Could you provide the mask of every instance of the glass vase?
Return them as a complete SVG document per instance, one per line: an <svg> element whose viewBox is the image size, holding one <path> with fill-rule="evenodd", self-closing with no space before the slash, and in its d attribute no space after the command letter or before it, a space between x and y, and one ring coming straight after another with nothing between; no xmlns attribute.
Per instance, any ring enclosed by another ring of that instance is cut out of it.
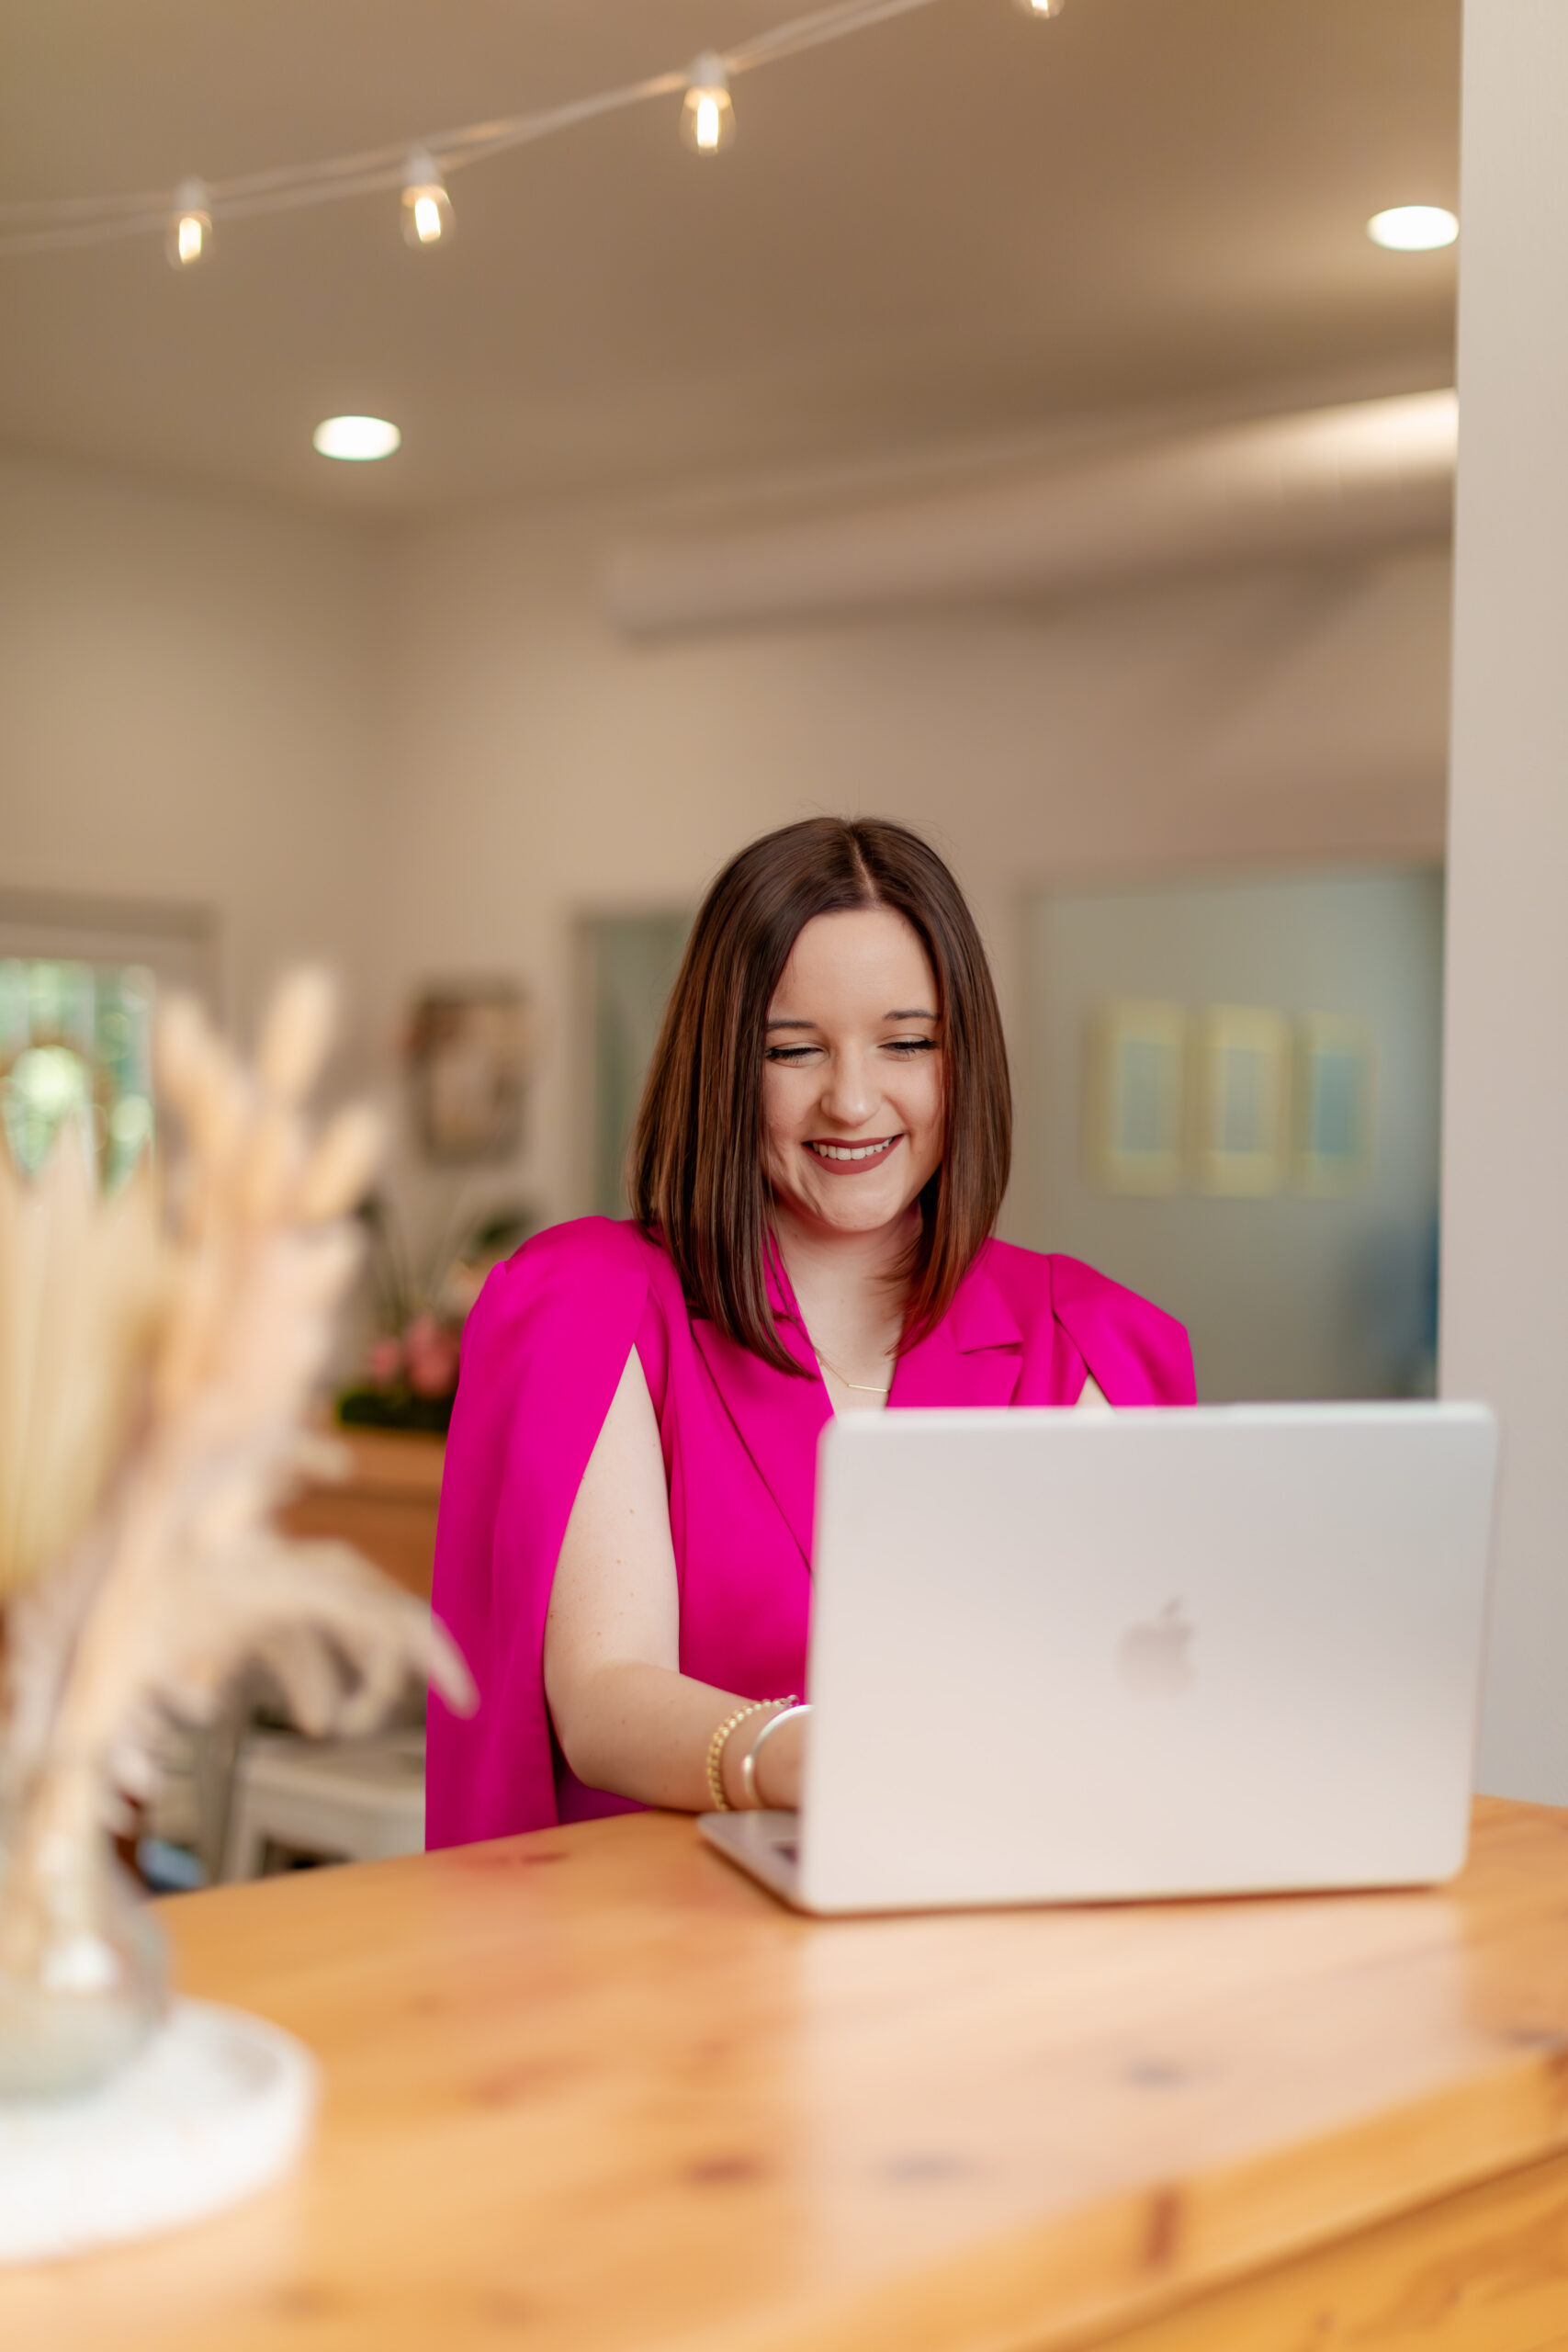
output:
<svg viewBox="0 0 1568 2352"><path fill-rule="evenodd" d="M141 2049L166 2012L169 1977L165 1940L139 1890L118 1863L101 1821L100 1789L96 1770L53 1768L14 1801L0 1824L0 2100L34 2099L84 2093L102 2085Z"/></svg>

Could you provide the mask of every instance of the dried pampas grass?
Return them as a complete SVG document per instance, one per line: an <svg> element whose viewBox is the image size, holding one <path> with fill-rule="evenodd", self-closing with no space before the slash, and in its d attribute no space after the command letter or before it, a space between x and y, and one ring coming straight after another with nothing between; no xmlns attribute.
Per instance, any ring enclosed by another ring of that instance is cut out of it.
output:
<svg viewBox="0 0 1568 2352"><path fill-rule="evenodd" d="M100 1198L89 1138L73 1124L62 1136L40 1179L27 1182L0 1149L0 1604L69 1551L89 1520L124 1444L159 1319L164 1261L149 1170L144 1162L115 1198Z"/></svg>
<svg viewBox="0 0 1568 2352"><path fill-rule="evenodd" d="M473 1703L463 1662L427 1611L341 1544L287 1541L273 1524L276 1508L322 1453L305 1423L359 1250L351 1217L380 1148L376 1121L356 1108L314 1133L304 1110L331 1040L334 998L325 976L308 970L284 982L271 1008L254 1069L244 1069L190 1000L170 1000L157 1027L159 1091L185 1142L163 1185L145 1166L112 1198L100 1193L85 1136L68 1129L37 1178L23 1181L0 1154L0 1604L6 1608L7 1687L2 1763L21 1837L90 1834L83 1807L147 1786L160 1716L207 1719L245 1660L270 1666L306 1729L351 1733L370 1727L412 1673L429 1677L456 1707Z"/></svg>

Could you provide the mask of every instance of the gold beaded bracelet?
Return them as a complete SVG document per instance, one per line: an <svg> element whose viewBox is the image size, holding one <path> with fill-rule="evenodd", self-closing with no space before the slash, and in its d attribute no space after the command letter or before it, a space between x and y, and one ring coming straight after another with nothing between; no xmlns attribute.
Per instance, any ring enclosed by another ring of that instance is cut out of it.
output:
<svg viewBox="0 0 1568 2352"><path fill-rule="evenodd" d="M749 1717L773 1707L795 1705L795 1702L792 1696L784 1700L771 1699L747 1703L738 1709L715 1730L706 1753L705 1774L708 1790L716 1811L734 1810L723 1790L722 1765L725 1747L731 1735Z"/></svg>

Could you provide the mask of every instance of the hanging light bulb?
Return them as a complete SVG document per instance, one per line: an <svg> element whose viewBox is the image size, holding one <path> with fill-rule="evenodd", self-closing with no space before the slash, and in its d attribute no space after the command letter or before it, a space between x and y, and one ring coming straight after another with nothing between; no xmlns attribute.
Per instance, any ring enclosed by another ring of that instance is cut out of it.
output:
<svg viewBox="0 0 1568 2352"><path fill-rule="evenodd" d="M423 250L450 238L454 224L452 205L434 158L426 151L417 150L410 154L405 169L401 199L403 237L412 250Z"/></svg>
<svg viewBox="0 0 1568 2352"><path fill-rule="evenodd" d="M682 115L681 132L684 144L698 153L713 153L728 145L734 138L734 111L729 94L728 74L720 58L713 52L703 52L691 66Z"/></svg>
<svg viewBox="0 0 1568 2352"><path fill-rule="evenodd" d="M166 238L166 254L172 267L184 269L204 259L209 249L212 231L209 194L203 180L189 177L179 185Z"/></svg>
<svg viewBox="0 0 1568 2352"><path fill-rule="evenodd" d="M1066 5L1066 0L1016 0L1016 4L1021 12L1030 17L1041 19L1054 18L1060 16Z"/></svg>

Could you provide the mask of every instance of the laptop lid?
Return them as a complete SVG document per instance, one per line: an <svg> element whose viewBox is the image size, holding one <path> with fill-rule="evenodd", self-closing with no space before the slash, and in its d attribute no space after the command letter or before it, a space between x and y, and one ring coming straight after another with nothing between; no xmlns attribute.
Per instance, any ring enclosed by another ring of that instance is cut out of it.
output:
<svg viewBox="0 0 1568 2352"><path fill-rule="evenodd" d="M814 1715L803 1806L799 1899L821 1910L1133 1897L1434 1882L1461 1866L1468 1836L1496 1439L1491 1413L1468 1405L1327 1405L1087 1414L1021 1410L902 1411L837 1418L821 1441L810 1675Z"/></svg>

